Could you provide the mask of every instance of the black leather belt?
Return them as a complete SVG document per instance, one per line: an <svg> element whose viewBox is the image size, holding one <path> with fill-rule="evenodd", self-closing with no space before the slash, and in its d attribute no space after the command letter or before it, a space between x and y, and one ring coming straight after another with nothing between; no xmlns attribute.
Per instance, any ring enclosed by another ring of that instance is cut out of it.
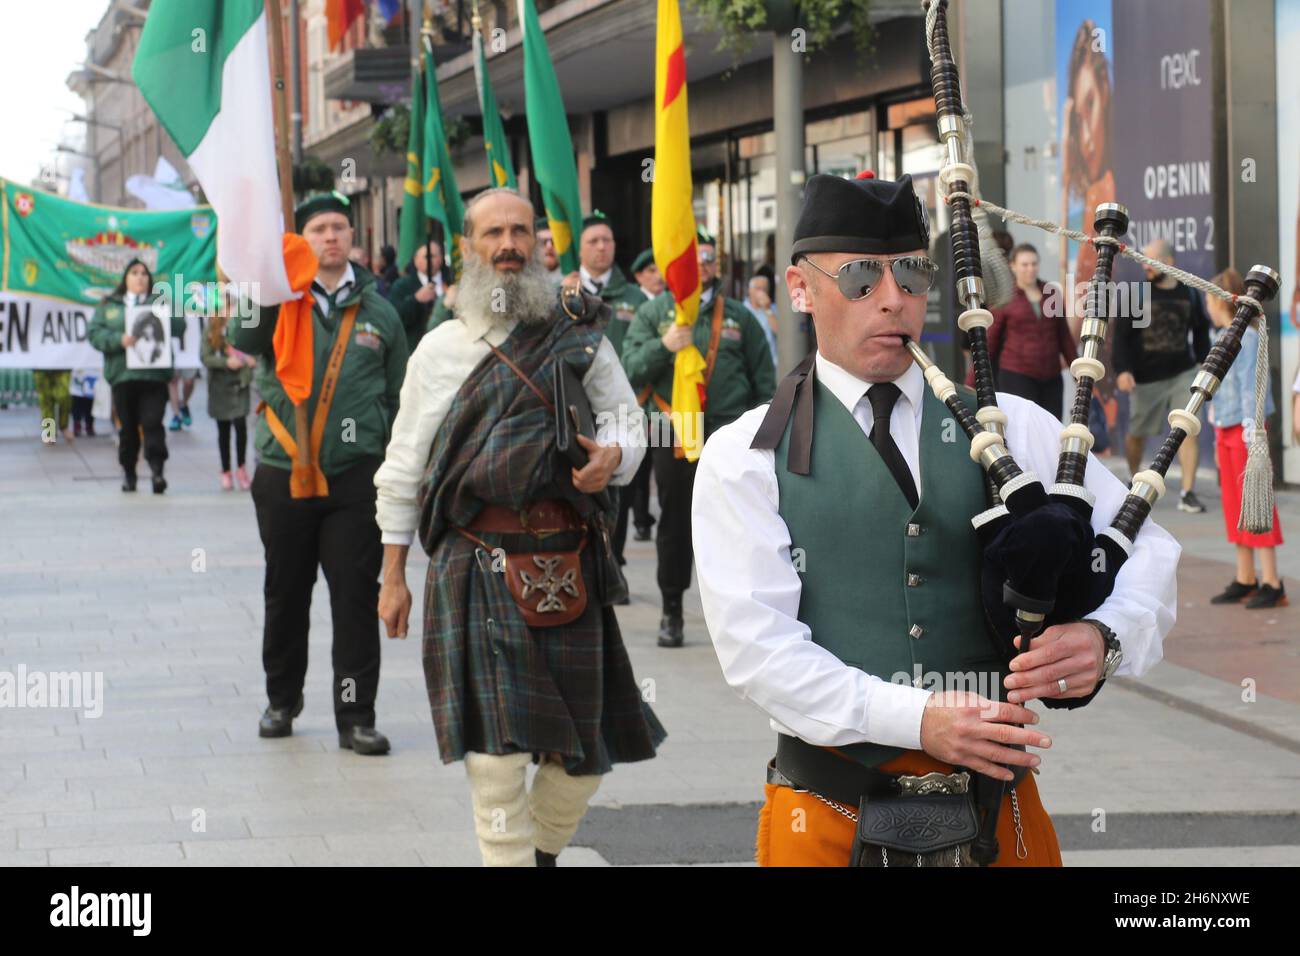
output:
<svg viewBox="0 0 1300 956"><path fill-rule="evenodd" d="M801 739L779 733L774 767L768 768L768 782L813 792L854 808L858 807L864 795L876 799L899 794L897 775L866 766L839 755L830 749L811 745ZM1018 784L1029 768L1012 767L1016 775L1013 785Z"/></svg>

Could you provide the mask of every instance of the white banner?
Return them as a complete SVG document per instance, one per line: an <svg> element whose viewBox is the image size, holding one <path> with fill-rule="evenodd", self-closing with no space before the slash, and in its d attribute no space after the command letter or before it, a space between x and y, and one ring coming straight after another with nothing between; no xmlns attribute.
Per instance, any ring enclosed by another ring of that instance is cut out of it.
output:
<svg viewBox="0 0 1300 956"><path fill-rule="evenodd" d="M102 369L102 354L91 346L86 338L94 310L92 306L52 299L0 291L0 368L23 369ZM196 368L200 366L200 340L205 324L201 316L187 315L185 333L172 339L175 368Z"/></svg>

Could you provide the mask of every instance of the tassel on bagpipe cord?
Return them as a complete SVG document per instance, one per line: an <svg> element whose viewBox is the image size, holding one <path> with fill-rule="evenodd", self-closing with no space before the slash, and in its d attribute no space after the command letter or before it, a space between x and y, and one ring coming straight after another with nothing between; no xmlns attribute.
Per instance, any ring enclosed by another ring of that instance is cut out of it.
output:
<svg viewBox="0 0 1300 956"><path fill-rule="evenodd" d="M1240 302L1237 307L1232 323L1214 345L1193 382L1191 399L1185 409L1176 412L1198 414L1201 406L1212 397L1239 353L1244 332L1258 312L1251 302ZM1130 541L1134 541L1154 502L1142 495L1131 491L1110 526ZM1254 265L1244 279L1247 294L1262 306L1275 297L1280 285L1280 275L1264 265ZM1187 433L1185 429L1174 424L1149 468L1163 478ZM1177 414L1171 411L1171 420Z"/></svg>

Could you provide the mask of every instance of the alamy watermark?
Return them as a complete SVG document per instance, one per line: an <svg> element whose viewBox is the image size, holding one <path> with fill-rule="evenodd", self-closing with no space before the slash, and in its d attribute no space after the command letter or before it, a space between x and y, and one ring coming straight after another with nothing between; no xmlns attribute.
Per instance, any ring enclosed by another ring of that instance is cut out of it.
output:
<svg viewBox="0 0 1300 956"><path fill-rule="evenodd" d="M29 671L25 665L19 664L12 670L0 670L0 709L15 708L81 709L87 719L97 719L103 715L104 672L63 672Z"/></svg>

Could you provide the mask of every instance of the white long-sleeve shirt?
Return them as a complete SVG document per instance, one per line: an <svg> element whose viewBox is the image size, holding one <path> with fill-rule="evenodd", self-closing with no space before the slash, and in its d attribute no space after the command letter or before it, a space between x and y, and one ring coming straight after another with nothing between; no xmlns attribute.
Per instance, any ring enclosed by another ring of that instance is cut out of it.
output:
<svg viewBox="0 0 1300 956"><path fill-rule="evenodd" d="M704 448L695 480L692 512L694 553L706 622L728 685L769 715L773 729L824 747L864 742L919 750L921 718L931 690L895 683L847 664L812 640L810 628L797 619L802 584L790 557L791 534L779 513L774 451L749 448L768 407L764 404L714 433ZM1118 673L1142 675L1162 657L1162 643L1176 616L1176 566L1182 547L1164 530L1148 519L1138 535L1133 553L1117 576L1113 592L1093 616L1115 631L1125 654ZM1005 441L1023 470L1035 472L1046 486L1054 482L1062 424L1032 402L999 392L998 403L1009 417ZM891 413L890 430L920 489L919 444L924 380L915 364L895 382L902 392ZM818 355L815 375L853 415L867 435L872 427L872 412L865 396L870 385ZM1109 526L1128 489L1091 455L1084 485L1097 497L1092 522L1095 531ZM870 608L863 608L862 627L870 634Z"/></svg>
<svg viewBox="0 0 1300 956"><path fill-rule="evenodd" d="M384 544L410 545L418 523L417 493L433 441L460 386L490 351L489 345L500 347L519 320L503 325L457 317L442 323L421 338L408 363L398 411L384 461L374 478L377 489L377 521ZM602 337L592 363L582 381L597 425L597 443L622 447L622 458L611 479L611 485L625 485L633 476L645 452L643 414L611 343Z"/></svg>

